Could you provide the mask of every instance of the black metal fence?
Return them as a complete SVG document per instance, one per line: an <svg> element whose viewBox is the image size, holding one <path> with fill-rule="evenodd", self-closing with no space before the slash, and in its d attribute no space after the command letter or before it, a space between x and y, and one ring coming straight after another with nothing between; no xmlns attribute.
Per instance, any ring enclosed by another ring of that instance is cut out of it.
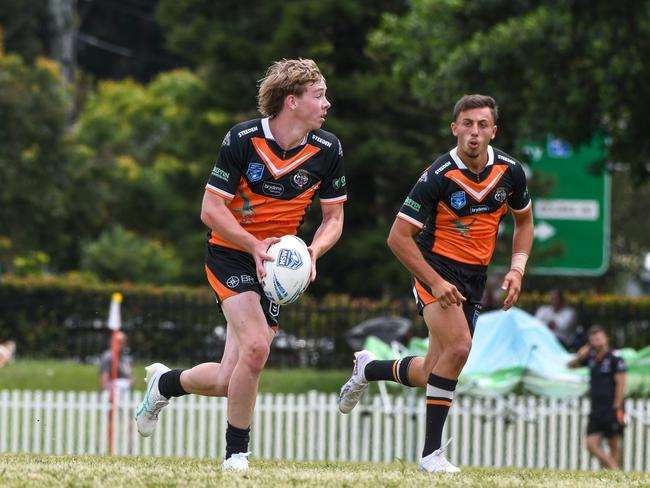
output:
<svg viewBox="0 0 650 488"><path fill-rule="evenodd" d="M6 283L0 284L0 341L11 339L17 342L19 357L70 358L85 361L92 360L108 347L109 332L106 325L111 293L103 286L14 286ZM188 365L200 362L218 360L222 355L225 342L225 320L210 292L133 290L125 291L122 307L122 327L129 339L130 352L137 361L159 360L171 363ZM345 340L345 332L365 320L381 316L400 316L412 320L411 334L426 337L426 330L410 296L402 300L380 301L339 296L320 299L304 297L297 303L281 308L280 331L273 343L269 364L273 366L306 366L324 368L338 367L350 363L352 350ZM570 302L577 309L581 324L587 327L597 322L610 331L615 346L640 348L650 344L650 299L632 300L622 297L594 297L586 295L571 297ZM534 294L523 297L518 305L532 313L544 300L544 296Z"/></svg>
<svg viewBox="0 0 650 488"><path fill-rule="evenodd" d="M23 357L69 358L88 362L107 349L110 335L106 322L111 294L78 291L73 293L55 289L43 289L20 293L9 293L0 286L0 340L11 339L19 344L18 353ZM220 358L224 350L226 322L211 294L189 294L167 295L125 294L121 309L122 329L128 336L130 354L138 361L158 360L176 364L191 364ZM415 308L408 300L384 302L355 301L343 298L322 300L305 299L281 309L279 332L273 342L269 366L304 366L328 368L350 363L352 350L345 341L344 333L350 328L367 319L384 315L396 315L414 319L414 331L423 326Z"/></svg>

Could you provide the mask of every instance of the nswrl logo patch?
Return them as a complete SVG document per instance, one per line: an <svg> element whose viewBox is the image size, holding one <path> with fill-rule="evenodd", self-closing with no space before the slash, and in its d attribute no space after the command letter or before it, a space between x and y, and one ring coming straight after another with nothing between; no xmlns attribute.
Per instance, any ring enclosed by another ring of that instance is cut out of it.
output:
<svg viewBox="0 0 650 488"><path fill-rule="evenodd" d="M264 170L264 165L261 163L256 163L250 162L248 168L246 172L246 176L250 182L256 182L262 179L263 174Z"/></svg>
<svg viewBox="0 0 650 488"><path fill-rule="evenodd" d="M457 210L463 208L466 204L466 195L464 191L459 191L452 193L451 197L451 201L450 201L452 208L457 209Z"/></svg>

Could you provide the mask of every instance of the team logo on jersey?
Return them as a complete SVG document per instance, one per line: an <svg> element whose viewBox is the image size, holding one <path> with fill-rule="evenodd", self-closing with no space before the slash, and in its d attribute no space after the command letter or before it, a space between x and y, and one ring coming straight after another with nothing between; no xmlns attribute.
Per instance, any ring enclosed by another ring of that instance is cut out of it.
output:
<svg viewBox="0 0 650 488"><path fill-rule="evenodd" d="M279 315L280 311L280 306L272 302L270 302L270 305L268 310L270 315L273 317L277 317Z"/></svg>
<svg viewBox="0 0 650 488"><path fill-rule="evenodd" d="M311 177L310 173L302 169L295 171L291 178L291 183L294 188L301 190L305 189L310 183Z"/></svg>
<svg viewBox="0 0 650 488"><path fill-rule="evenodd" d="M230 276L226 281L226 285L230 288L234 288L239 285L240 281L239 277L235 276Z"/></svg>
<svg viewBox="0 0 650 488"><path fill-rule="evenodd" d="M500 187L495 190L494 194L494 198L497 202L502 203L506 200L507 196L507 192L505 188L504 187Z"/></svg>
<svg viewBox="0 0 650 488"><path fill-rule="evenodd" d="M451 194L451 198L450 202L452 207L453 208L457 210L462 208L465 207L466 203L466 195L464 191L458 191Z"/></svg>
<svg viewBox="0 0 650 488"><path fill-rule="evenodd" d="M262 192L267 195L276 197L282 195L284 192L284 187L282 184L271 182L264 182L262 186Z"/></svg>
<svg viewBox="0 0 650 488"><path fill-rule="evenodd" d="M278 266L288 268L292 270L296 270L302 266L303 262L298 252L294 250L290 249L281 249L278 256Z"/></svg>
<svg viewBox="0 0 650 488"><path fill-rule="evenodd" d="M264 165L261 163L249 163L248 168L246 172L246 176L250 182L256 182L262 179L263 174L264 170Z"/></svg>
<svg viewBox="0 0 650 488"><path fill-rule="evenodd" d="M428 170L425 170L421 175L418 180L418 183L422 182L425 183L428 181Z"/></svg>

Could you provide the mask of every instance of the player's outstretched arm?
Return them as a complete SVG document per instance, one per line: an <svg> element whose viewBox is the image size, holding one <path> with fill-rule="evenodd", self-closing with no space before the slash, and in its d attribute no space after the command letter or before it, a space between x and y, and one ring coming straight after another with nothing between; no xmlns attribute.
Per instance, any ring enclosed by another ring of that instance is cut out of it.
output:
<svg viewBox="0 0 650 488"><path fill-rule="evenodd" d="M314 236L312 242L308 247L310 253L312 258L312 268L310 282L314 281L316 277L316 261L330 249L339 239L342 233L344 218L344 212L343 203L321 205L322 217L322 221Z"/></svg>
<svg viewBox="0 0 650 488"><path fill-rule="evenodd" d="M269 246L276 242L279 242L280 238L268 238L263 240L259 240L243 228L237 221L228 208L225 200L219 196L206 190L203 200L201 212L201 221L211 229L219 233L223 238L245 250L252 255L255 260L258 278L261 281L265 276L263 262L267 260L274 260L267 252Z"/></svg>
<svg viewBox="0 0 650 488"><path fill-rule="evenodd" d="M419 232L419 228L410 223L405 220L398 217L394 222L387 241L388 246L402 264L422 281L430 286L435 297L442 308L444 309L451 305L456 304L460 306L465 299L454 285L444 280L426 261L422 255L414 240L414 236Z"/></svg>
<svg viewBox="0 0 650 488"><path fill-rule="evenodd" d="M528 211L523 213L513 213L515 222L515 227L513 235L512 257L511 268L506 274L501 289L507 292L506 296L504 300L503 309L508 310L516 303L520 294L522 282L525 271L526 262L531 250L534 236L534 227L532 211Z"/></svg>

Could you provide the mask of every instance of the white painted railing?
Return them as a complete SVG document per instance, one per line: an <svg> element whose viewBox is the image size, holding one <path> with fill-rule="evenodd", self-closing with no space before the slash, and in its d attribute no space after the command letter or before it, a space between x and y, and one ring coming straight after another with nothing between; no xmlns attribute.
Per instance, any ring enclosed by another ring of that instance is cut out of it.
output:
<svg viewBox="0 0 650 488"><path fill-rule="evenodd" d="M262 394L258 397L251 433L251 449L255 458L307 460L332 460L389 462L398 458L412 463L418 458L424 439L424 398L394 396L391 408L386 408L379 396L371 397L347 416L338 412L335 395L311 392L307 394ZM584 436L589 406L588 400L561 400L511 396L497 399L480 399L465 396L455 398L443 437L454 437L447 452L451 461L466 466L503 466L593 470L597 466L584 449ZM0 394L0 452L71 454L107 454L109 403L107 396L96 393L11 391L3 390ZM119 455L185 456L220 458L225 451L226 399L191 396L174 399L171 405L162 411L160 423L152 437L144 439L137 434L132 417L141 392L126 393L118 399L114 452ZM650 400L629 400L626 405L629 420L623 441L623 467L627 470L650 471Z"/></svg>

